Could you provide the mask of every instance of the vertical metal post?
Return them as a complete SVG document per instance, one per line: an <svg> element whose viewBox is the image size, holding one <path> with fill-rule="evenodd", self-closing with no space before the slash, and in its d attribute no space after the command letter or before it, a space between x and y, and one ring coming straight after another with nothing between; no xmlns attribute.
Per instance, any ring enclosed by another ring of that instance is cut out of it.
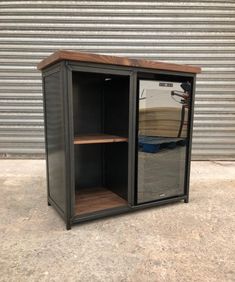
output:
<svg viewBox="0 0 235 282"><path fill-rule="evenodd" d="M45 148L46 166L46 173L47 191L47 200L48 206L52 206L51 205L49 201L49 176L48 159L48 150L47 133L47 119L46 110L47 112L46 105L46 96L45 89L44 76L42 72L42 79L43 97L43 103L44 121L44 136Z"/></svg>
<svg viewBox="0 0 235 282"><path fill-rule="evenodd" d="M69 65L69 63L66 63L67 69L66 67L67 81L67 89L68 109L68 118L69 136L68 136L70 160L70 169L69 173L70 181L70 192L69 207L70 211L71 219L74 217L75 201L75 171L74 167L75 163L74 158L74 146L73 142L74 136L74 131L73 110L73 95L72 74L72 70Z"/></svg>
<svg viewBox="0 0 235 282"><path fill-rule="evenodd" d="M128 149L128 202L130 206L134 206L135 192L135 160L136 156L135 152L136 152L135 148L136 144L136 121L136 104L137 74L134 70L130 77L130 91L129 96L130 94L129 105L129 128Z"/></svg>
<svg viewBox="0 0 235 282"><path fill-rule="evenodd" d="M71 205L73 204L71 200L72 196L73 178L72 174L73 172L73 144L72 142L73 138L73 124L71 120L72 110L71 105L70 92L72 80L71 77L71 71L67 67L67 63L68 62L64 61L61 66L62 78L62 85L61 85L63 93L64 109L64 113L65 135L65 147L66 165L65 169L66 173L66 185L65 194L66 203L65 216L66 226L67 230L71 229L72 209Z"/></svg>
<svg viewBox="0 0 235 282"><path fill-rule="evenodd" d="M188 145L186 161L186 166L185 189L185 193L186 197L184 201L186 203L190 202L189 201L189 192L190 178L191 160L192 141L193 126L194 112L194 103L195 97L196 75L194 75L192 83L192 89L190 105L189 122L189 126L188 131L189 129L188 136Z"/></svg>

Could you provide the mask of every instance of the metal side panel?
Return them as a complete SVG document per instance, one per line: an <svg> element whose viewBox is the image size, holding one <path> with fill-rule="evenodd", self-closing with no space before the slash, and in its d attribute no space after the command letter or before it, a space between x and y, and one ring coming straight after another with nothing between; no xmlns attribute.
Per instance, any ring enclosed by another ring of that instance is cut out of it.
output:
<svg viewBox="0 0 235 282"><path fill-rule="evenodd" d="M39 61L58 49L66 49L105 54L111 54L136 58L143 58L168 62L190 64L202 67L202 72L197 78L195 104L195 113L192 152L192 159L220 159L231 160L235 158L235 2L230 0L212 0L202 1L198 0L180 1L173 0L159 1L148 0L144 1L26 1L10 1L0 1L0 155L7 157L11 154L35 154L44 153L42 94L42 88L40 72L36 70L36 66Z"/></svg>
<svg viewBox="0 0 235 282"><path fill-rule="evenodd" d="M45 121L46 144L47 160L47 170L48 192L48 201L55 206L64 219L66 215L66 161L65 126L64 105L63 88L62 89L63 73L59 67L50 73L45 75L43 79L44 81L44 89Z"/></svg>

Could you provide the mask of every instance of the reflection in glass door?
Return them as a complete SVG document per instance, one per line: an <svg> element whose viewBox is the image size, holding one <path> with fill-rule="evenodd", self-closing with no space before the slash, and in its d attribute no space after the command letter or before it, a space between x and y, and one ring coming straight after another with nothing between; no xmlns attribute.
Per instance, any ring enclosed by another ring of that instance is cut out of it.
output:
<svg viewBox="0 0 235 282"><path fill-rule="evenodd" d="M137 202L138 204L184 194L185 163L186 159L187 134L188 122L188 113L191 89L191 85L188 83L149 80L139 79L139 108L138 143L137 194Z"/></svg>

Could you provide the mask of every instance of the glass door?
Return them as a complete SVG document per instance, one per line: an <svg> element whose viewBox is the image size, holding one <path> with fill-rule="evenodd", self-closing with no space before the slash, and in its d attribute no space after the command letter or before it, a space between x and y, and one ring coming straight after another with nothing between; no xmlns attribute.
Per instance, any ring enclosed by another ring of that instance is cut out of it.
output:
<svg viewBox="0 0 235 282"><path fill-rule="evenodd" d="M139 79L138 82L138 135L137 133L138 143L137 172L137 193L136 197L137 204L153 201L174 196L183 195L184 191L185 170L186 160L188 119L191 90L191 86L189 82L176 82L155 80Z"/></svg>

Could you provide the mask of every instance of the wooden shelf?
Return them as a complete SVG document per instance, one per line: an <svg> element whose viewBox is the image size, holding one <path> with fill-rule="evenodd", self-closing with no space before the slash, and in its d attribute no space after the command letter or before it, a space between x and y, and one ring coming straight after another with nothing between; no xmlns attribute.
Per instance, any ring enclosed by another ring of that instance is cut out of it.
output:
<svg viewBox="0 0 235 282"><path fill-rule="evenodd" d="M85 213L90 213L107 209L119 207L123 206L127 206L127 201L111 191L105 188L99 187L93 187L95 188L90 188L82 189L78 192L76 193L75 200L76 204L75 205L75 211L76 215L87 214Z"/></svg>
<svg viewBox="0 0 235 282"><path fill-rule="evenodd" d="M104 143L122 142L127 142L129 138L112 135L104 134L93 134L91 135L84 135L76 136L74 139L74 144L87 144Z"/></svg>

